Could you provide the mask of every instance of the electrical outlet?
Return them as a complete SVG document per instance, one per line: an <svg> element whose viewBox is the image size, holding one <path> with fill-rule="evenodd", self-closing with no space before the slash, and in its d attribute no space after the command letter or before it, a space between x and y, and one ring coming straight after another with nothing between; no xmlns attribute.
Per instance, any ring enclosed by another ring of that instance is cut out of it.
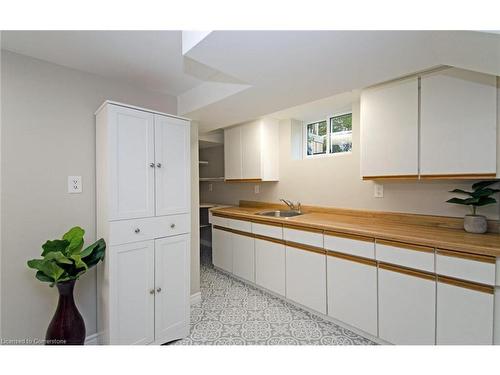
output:
<svg viewBox="0 0 500 375"><path fill-rule="evenodd" d="M213 191L213 185L214 184L210 183L208 185L208 191L211 192Z"/></svg>
<svg viewBox="0 0 500 375"><path fill-rule="evenodd" d="M374 197L379 198L383 198L384 196L384 190L383 185L378 183L374 183Z"/></svg>
<svg viewBox="0 0 500 375"><path fill-rule="evenodd" d="M255 194L259 194L260 192L260 185L256 184L254 187L254 192Z"/></svg>
<svg viewBox="0 0 500 375"><path fill-rule="evenodd" d="M68 176L68 193L82 193L82 177L80 176Z"/></svg>

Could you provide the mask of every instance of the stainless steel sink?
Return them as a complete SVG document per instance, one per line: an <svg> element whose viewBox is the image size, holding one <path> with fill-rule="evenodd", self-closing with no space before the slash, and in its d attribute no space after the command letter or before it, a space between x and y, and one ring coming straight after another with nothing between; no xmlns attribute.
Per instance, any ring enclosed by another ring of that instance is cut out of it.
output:
<svg viewBox="0 0 500 375"><path fill-rule="evenodd" d="M294 210L276 210L274 211L266 211L258 213L258 215L270 217L282 217L282 218L298 216L298 215L302 215L302 213L298 211Z"/></svg>

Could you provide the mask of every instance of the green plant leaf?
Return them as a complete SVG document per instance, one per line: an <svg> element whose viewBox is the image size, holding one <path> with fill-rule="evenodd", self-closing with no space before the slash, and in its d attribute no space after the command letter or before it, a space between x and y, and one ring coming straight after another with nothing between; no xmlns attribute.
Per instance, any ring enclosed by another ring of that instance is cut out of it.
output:
<svg viewBox="0 0 500 375"><path fill-rule="evenodd" d="M63 264L72 264L74 263L61 252L59 251L55 251L57 252L51 252L47 254L44 258L44 260L54 260L58 263Z"/></svg>
<svg viewBox="0 0 500 375"><path fill-rule="evenodd" d="M473 196L474 192L470 192L460 189L455 189L451 191L448 192L453 193L457 193Z"/></svg>
<svg viewBox="0 0 500 375"><path fill-rule="evenodd" d="M66 240L61 240L55 239L57 240L49 240L45 242L42 246L43 251L41 255L44 256L51 252L55 252L59 251L63 253L64 253L70 242Z"/></svg>
<svg viewBox="0 0 500 375"><path fill-rule="evenodd" d="M101 238L93 244L89 246L84 250L81 253L82 260L87 264L88 268L90 268L94 266L100 261L104 258L106 246L105 240Z"/></svg>
<svg viewBox="0 0 500 375"><path fill-rule="evenodd" d="M496 203L497 202L496 199L489 197L483 197L479 198L478 202L473 205L477 206L483 206Z"/></svg>
<svg viewBox="0 0 500 375"><path fill-rule="evenodd" d="M472 195L475 197L483 197L492 195L500 191L499 189L486 188L482 188L484 189L481 189L474 191Z"/></svg>
<svg viewBox="0 0 500 375"><path fill-rule="evenodd" d="M84 241L83 238L85 231L80 227L77 226L72 228L67 232L63 236L63 240L69 241L69 245L66 250L66 254L72 254L79 253L83 246Z"/></svg>
<svg viewBox="0 0 500 375"><path fill-rule="evenodd" d="M83 268L88 271L88 267L86 263L84 262L79 254L73 254L69 257L74 261L75 266L77 269L81 269Z"/></svg>
<svg viewBox="0 0 500 375"><path fill-rule="evenodd" d="M475 183L472 185L472 189L475 190L482 189L486 187L494 184L500 181L496 180L488 180L486 181L482 181Z"/></svg>
<svg viewBox="0 0 500 375"><path fill-rule="evenodd" d="M57 265L54 260L44 260L35 259L28 261L28 267L36 269L44 274L55 282L57 282L60 276L64 273L64 269Z"/></svg>
<svg viewBox="0 0 500 375"><path fill-rule="evenodd" d="M465 199L457 198L452 198L450 199L445 202L450 203L451 203L463 205L468 205L472 204L470 202L471 199L476 200L475 198L469 198Z"/></svg>
<svg viewBox="0 0 500 375"><path fill-rule="evenodd" d="M46 275L41 271L37 271L36 275L35 276L37 279L43 282L47 282L54 283L54 280Z"/></svg>
<svg viewBox="0 0 500 375"><path fill-rule="evenodd" d="M41 268L41 264L45 261L42 259L32 259L27 262L28 267L33 269L40 270Z"/></svg>

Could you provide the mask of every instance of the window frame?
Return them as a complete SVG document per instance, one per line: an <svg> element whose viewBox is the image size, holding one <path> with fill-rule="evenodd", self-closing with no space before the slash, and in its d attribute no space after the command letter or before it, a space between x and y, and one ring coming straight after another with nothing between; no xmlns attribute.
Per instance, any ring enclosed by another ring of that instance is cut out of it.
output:
<svg viewBox="0 0 500 375"><path fill-rule="evenodd" d="M327 115L326 118L304 122L303 127L303 140L302 144L303 152L303 159L322 158L327 157L342 156L352 154L352 147L351 151L347 151L334 153L331 153L330 145L331 141L331 136L330 121L332 118L350 114L352 118L353 110L347 110L339 112ZM321 154L307 155L307 145L308 141L307 136L307 129L308 125L309 125L321 122L326 120L327 127L327 135L326 152Z"/></svg>

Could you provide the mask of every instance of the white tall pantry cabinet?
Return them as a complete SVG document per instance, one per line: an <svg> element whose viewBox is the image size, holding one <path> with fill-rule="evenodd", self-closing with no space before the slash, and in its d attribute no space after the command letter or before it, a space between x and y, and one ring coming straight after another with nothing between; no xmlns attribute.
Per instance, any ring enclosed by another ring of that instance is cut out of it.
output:
<svg viewBox="0 0 500 375"><path fill-rule="evenodd" d="M98 269L98 330L102 344L160 344L184 337L189 333L190 199L190 124L188 120L148 110L112 102L105 102L96 113L97 224L98 235L106 240L107 246L105 261Z"/></svg>

